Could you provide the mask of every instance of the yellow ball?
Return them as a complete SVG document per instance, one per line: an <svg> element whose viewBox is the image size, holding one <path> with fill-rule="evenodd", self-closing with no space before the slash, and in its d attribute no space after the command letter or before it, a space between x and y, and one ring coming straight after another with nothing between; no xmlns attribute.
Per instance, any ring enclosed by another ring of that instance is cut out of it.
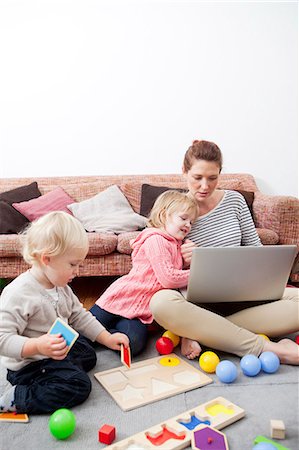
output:
<svg viewBox="0 0 299 450"><path fill-rule="evenodd" d="M216 367L219 363L220 362L219 358L216 353L215 353L211 351L207 351L203 353L202 353L199 359L199 364L202 370L209 373L213 373L216 371Z"/></svg>
<svg viewBox="0 0 299 450"><path fill-rule="evenodd" d="M168 337L173 343L174 347L175 347L179 344L180 340L180 337L168 330L164 332L162 336L164 337Z"/></svg>
<svg viewBox="0 0 299 450"><path fill-rule="evenodd" d="M259 335L263 337L264 339L269 341L270 340L269 337L264 334L260 333Z"/></svg>

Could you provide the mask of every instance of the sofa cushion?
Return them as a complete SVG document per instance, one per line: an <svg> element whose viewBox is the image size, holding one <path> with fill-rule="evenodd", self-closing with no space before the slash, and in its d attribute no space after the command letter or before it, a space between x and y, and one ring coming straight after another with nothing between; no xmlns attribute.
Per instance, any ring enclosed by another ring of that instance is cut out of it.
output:
<svg viewBox="0 0 299 450"><path fill-rule="evenodd" d="M27 185L24 185L14 189L0 193L0 234L14 234L20 232L28 223L28 219L23 215L19 212L14 209L11 205L15 202L21 202L29 200L41 196L41 192L38 190L37 182L33 182Z"/></svg>
<svg viewBox="0 0 299 450"><path fill-rule="evenodd" d="M108 255L116 250L118 240L117 236L113 233L87 233L88 236L89 246L88 256Z"/></svg>
<svg viewBox="0 0 299 450"><path fill-rule="evenodd" d="M277 233L272 230L261 228L256 228L258 234L263 245L273 245L278 244L279 240L279 237Z"/></svg>
<svg viewBox="0 0 299 450"><path fill-rule="evenodd" d="M140 232L141 231L133 231L135 232L130 232L122 233L118 235L117 250L120 253L130 255L132 251L131 247L130 242L136 238Z"/></svg>
<svg viewBox="0 0 299 450"><path fill-rule="evenodd" d="M47 213L53 211L63 211L71 214L67 206L68 204L73 203L73 199L60 187L57 188L35 199L19 203L13 203L13 207L24 215L30 221L36 220Z"/></svg>
<svg viewBox="0 0 299 450"><path fill-rule="evenodd" d="M68 207L73 214L83 225L87 231L106 232L113 232L117 234L128 231L133 231L144 228L146 225L146 218L134 212L128 201L116 184L108 188L104 191L87 200L69 205Z"/></svg>

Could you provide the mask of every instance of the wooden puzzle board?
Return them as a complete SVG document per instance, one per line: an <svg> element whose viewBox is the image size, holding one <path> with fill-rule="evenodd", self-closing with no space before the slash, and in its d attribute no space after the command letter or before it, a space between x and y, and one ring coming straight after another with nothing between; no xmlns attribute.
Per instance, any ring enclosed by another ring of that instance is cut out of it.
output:
<svg viewBox="0 0 299 450"><path fill-rule="evenodd" d="M208 421L210 426L219 430L237 421L245 416L245 411L235 404L222 397L217 397L212 400L199 405L199 406L184 412L176 416L150 428L118 442L106 447L107 449L114 450L179 450L190 446L191 441L194 430L199 429L202 425ZM174 437L168 438L163 443L163 432L164 438L173 433Z"/></svg>
<svg viewBox="0 0 299 450"><path fill-rule="evenodd" d="M212 383L212 379L190 364L184 361L174 353L166 356L160 356L132 364L130 369L124 366L101 372L95 373L95 377L109 393L120 407L125 411L153 402Z"/></svg>

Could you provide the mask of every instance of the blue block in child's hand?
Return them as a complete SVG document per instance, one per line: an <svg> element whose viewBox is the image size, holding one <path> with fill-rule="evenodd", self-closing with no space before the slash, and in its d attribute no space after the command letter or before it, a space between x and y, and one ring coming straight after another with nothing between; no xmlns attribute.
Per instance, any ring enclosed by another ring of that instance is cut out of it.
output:
<svg viewBox="0 0 299 450"><path fill-rule="evenodd" d="M52 326L49 331L49 334L61 334L61 336L65 339L66 343L66 344L69 348L70 349L77 339L79 335L79 333L69 326L69 325L59 318L57 318Z"/></svg>

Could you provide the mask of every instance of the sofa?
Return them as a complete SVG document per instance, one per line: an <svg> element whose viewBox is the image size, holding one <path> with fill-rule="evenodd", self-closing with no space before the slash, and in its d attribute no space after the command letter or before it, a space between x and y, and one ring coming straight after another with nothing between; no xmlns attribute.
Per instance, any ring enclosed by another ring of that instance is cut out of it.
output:
<svg viewBox="0 0 299 450"><path fill-rule="evenodd" d="M41 177L27 178L0 178L0 200L2 194L31 183L36 182L41 195L45 195L59 187L70 196L74 203L93 198L99 193L105 191L109 186L117 185L128 201L133 210L138 214L147 201L146 193L151 192L154 186L185 189L186 185L183 175L179 174L149 175L90 176ZM252 174L220 174L219 188L239 190L244 196L251 211L257 231L264 245L287 244L296 244L299 248L299 202L297 198L288 196L269 196L260 192ZM127 273L131 267L131 253L130 240L137 236L140 230L131 230L117 233L110 232L88 232L89 244L89 251L79 276L83 277L96 276L119 276ZM23 261L20 252L20 238L15 232L8 234L0 234L0 278L13 278L17 276L28 268L27 264ZM290 276L290 281L299 282L298 254Z"/></svg>

